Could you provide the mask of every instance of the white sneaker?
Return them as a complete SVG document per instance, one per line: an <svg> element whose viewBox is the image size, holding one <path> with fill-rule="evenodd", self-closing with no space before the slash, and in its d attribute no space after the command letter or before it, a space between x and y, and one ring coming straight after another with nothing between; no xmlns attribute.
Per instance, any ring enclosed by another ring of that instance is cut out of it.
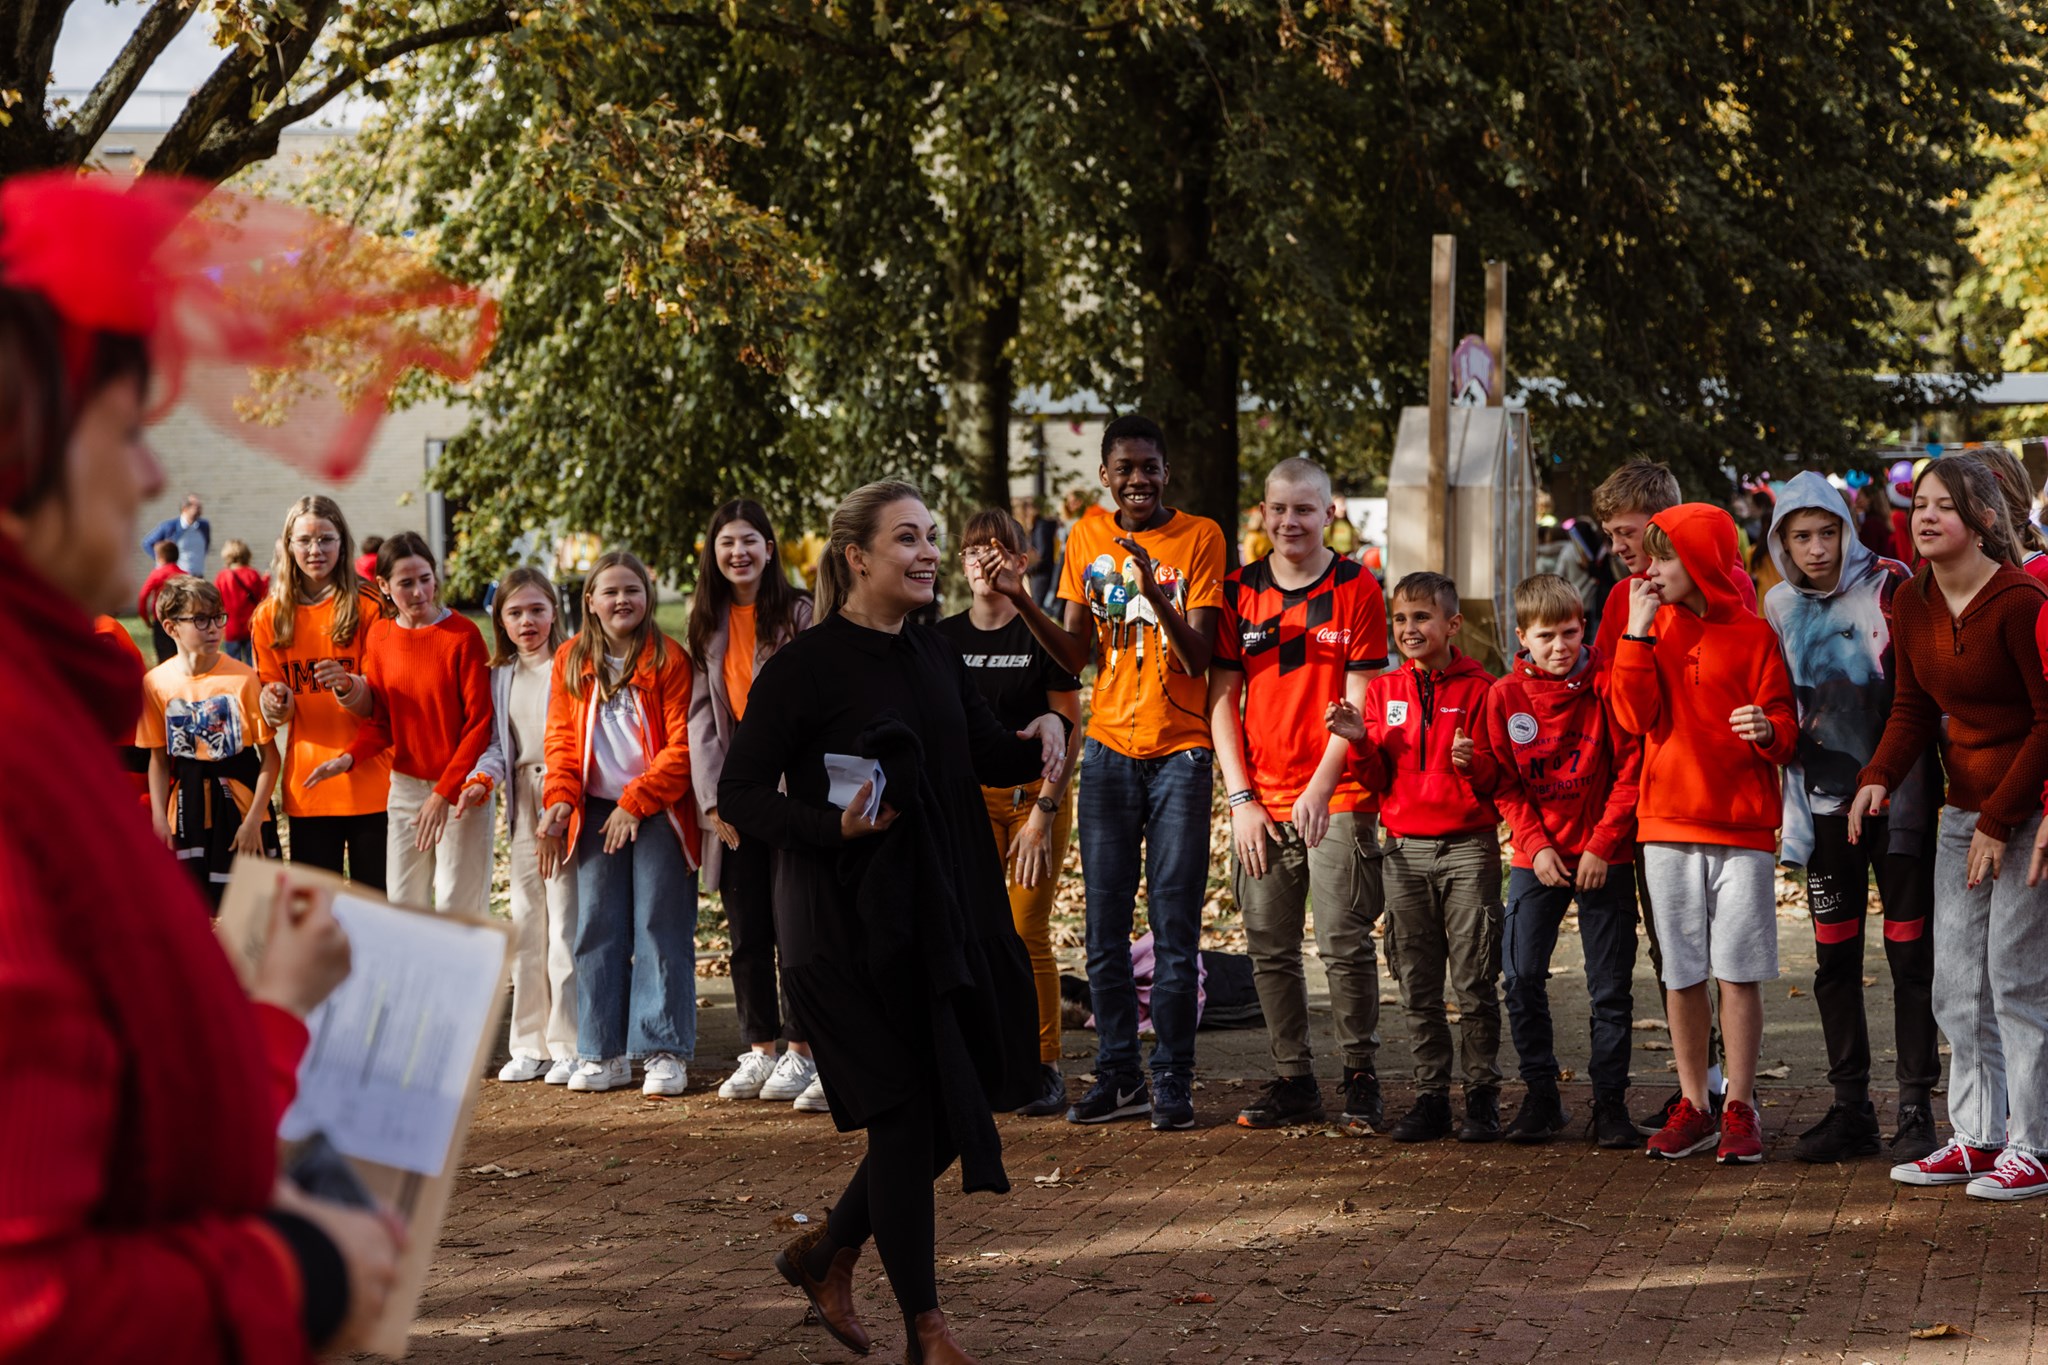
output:
<svg viewBox="0 0 2048 1365"><path fill-rule="evenodd" d="M719 1087L718 1096L723 1099L753 1099L758 1097L762 1088L777 1067L777 1059L773 1053L765 1053L749 1049L738 1057L736 1071Z"/></svg>
<svg viewBox="0 0 2048 1365"><path fill-rule="evenodd" d="M783 1053L772 1073L759 1089L758 1096L761 1100L786 1102L794 1100L808 1089L817 1077L816 1061L791 1049Z"/></svg>
<svg viewBox="0 0 2048 1365"><path fill-rule="evenodd" d="M568 1090L576 1092L601 1092L627 1085L631 1078L631 1063L625 1056L601 1060L587 1060L577 1063L566 1084Z"/></svg>
<svg viewBox="0 0 2048 1365"><path fill-rule="evenodd" d="M671 1053L655 1053L648 1057L644 1066L643 1094L650 1096L674 1096L683 1094L688 1083L685 1064Z"/></svg>
<svg viewBox="0 0 2048 1365"><path fill-rule="evenodd" d="M574 1058L567 1058L553 1061L543 1079L546 1085L566 1085L578 1066Z"/></svg>
<svg viewBox="0 0 2048 1365"><path fill-rule="evenodd" d="M829 1107L822 1084L822 1079L816 1077L816 1068L812 1067L814 1078L802 1093L794 1100L793 1107L797 1112L812 1113L829 1113Z"/></svg>
<svg viewBox="0 0 2048 1365"><path fill-rule="evenodd" d="M502 1067L497 1076L499 1082L518 1083L541 1079L548 1069L548 1063L540 1059L514 1056Z"/></svg>

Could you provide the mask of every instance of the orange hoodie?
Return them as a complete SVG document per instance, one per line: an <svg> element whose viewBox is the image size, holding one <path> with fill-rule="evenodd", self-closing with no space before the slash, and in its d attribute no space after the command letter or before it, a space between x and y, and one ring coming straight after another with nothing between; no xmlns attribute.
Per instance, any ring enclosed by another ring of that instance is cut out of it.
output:
<svg viewBox="0 0 2048 1365"><path fill-rule="evenodd" d="M694 870L700 863L699 823L692 797L687 723L691 690L691 658L679 644L663 635L664 661L656 665L652 645L643 650L630 683L639 701L645 770L622 790L618 805L642 820L658 812L666 813ZM572 809L566 845L573 851L581 828L585 787L592 760L592 724L598 699L594 668L584 668L579 701L565 685L573 638L558 648L553 664L545 743L544 809L565 801Z"/></svg>
<svg viewBox="0 0 2048 1365"><path fill-rule="evenodd" d="M1683 504L1655 515L1651 523L1663 529L1706 602L1704 618L1675 603L1661 606L1653 624L1654 645L1624 638L1617 643L1609 696L1619 728L1645 737L1637 834L1641 842L1700 843L1775 851L1781 811L1778 767L1795 757L1799 729L1790 681L1772 628L1746 608L1734 580L1736 525L1724 510L1705 504ZM1775 729L1768 745L1744 741L1733 732L1728 719L1737 707L1761 706Z"/></svg>

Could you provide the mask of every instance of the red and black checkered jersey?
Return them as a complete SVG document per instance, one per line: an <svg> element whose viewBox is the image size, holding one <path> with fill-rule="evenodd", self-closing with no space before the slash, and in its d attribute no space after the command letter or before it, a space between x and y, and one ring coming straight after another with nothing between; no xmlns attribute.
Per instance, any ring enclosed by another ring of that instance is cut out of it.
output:
<svg viewBox="0 0 2048 1365"><path fill-rule="evenodd" d="M1290 820L1292 806L1312 777L1330 741L1322 720L1327 703L1343 699L1346 673L1383 670L1388 664L1385 606L1377 580L1354 561L1338 556L1317 580L1300 590L1281 589L1273 579L1266 556L1227 575L1213 666L1245 673L1243 731L1249 775L1263 805L1276 821ZM1331 800L1332 812L1375 809L1376 802L1346 772Z"/></svg>

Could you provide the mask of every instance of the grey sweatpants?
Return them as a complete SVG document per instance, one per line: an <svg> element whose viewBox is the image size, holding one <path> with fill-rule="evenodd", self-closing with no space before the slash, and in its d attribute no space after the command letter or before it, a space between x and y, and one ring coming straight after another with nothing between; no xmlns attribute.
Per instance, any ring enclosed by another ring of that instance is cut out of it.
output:
<svg viewBox="0 0 2048 1365"><path fill-rule="evenodd" d="M1375 815L1334 813L1326 836L1311 850L1290 822L1277 825L1278 838L1266 839L1266 875L1254 880L1238 865L1234 886L1277 1075L1303 1078L1313 1074L1302 941L1307 912L1312 904L1317 948L1327 976L1336 1041L1345 1068L1375 1070L1380 1007L1374 925L1383 911L1382 862Z"/></svg>
<svg viewBox="0 0 2048 1365"><path fill-rule="evenodd" d="M1978 813L1944 805L1941 813L1935 865L1933 1006L1937 1024L1951 1046L1949 1109L1955 1138L1977 1148L2013 1147L2038 1157L2048 1155L2048 948L2041 931L2048 914L2048 887L2026 886L2027 864L2040 821L2039 815L2011 831L2001 874L1968 889L1967 856Z"/></svg>
<svg viewBox="0 0 2048 1365"><path fill-rule="evenodd" d="M1502 918L1500 860L1496 834L1491 831L1447 838L1399 837L1389 839L1383 861L1388 923L1387 948L1413 1041L1417 1087L1421 1092L1447 1093L1452 1079L1454 1054L1444 997L1446 977L1460 1009L1457 1055L1467 1092L1499 1088L1502 1076L1497 1063L1502 1023L1499 996Z"/></svg>

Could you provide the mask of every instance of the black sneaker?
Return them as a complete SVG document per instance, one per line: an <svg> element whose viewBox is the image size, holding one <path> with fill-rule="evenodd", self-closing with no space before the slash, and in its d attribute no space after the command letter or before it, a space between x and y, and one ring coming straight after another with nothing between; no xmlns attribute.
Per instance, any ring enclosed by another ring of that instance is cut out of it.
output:
<svg viewBox="0 0 2048 1365"><path fill-rule="evenodd" d="M1342 1119L1348 1131L1358 1137L1385 1131L1384 1105L1376 1072L1369 1069L1345 1068L1343 1090L1344 1097Z"/></svg>
<svg viewBox="0 0 2048 1365"><path fill-rule="evenodd" d="M1066 1111L1066 1121L1075 1124L1092 1124L1143 1116L1151 1110L1151 1096L1149 1088L1142 1077L1100 1075L1081 1099Z"/></svg>
<svg viewBox="0 0 2048 1365"><path fill-rule="evenodd" d="M1635 1129L1639 1136L1654 1137L1665 1128L1683 1095L1681 1090L1675 1090L1659 1109L1634 1121ZM1717 1116L1721 1113L1725 1099L1724 1094L1716 1092L1710 1096L1711 1112Z"/></svg>
<svg viewBox="0 0 2048 1365"><path fill-rule="evenodd" d="M1191 1130L1195 1125L1190 1083L1186 1078L1170 1074L1155 1076L1152 1103L1150 1107L1151 1127L1156 1131Z"/></svg>
<svg viewBox="0 0 2048 1365"><path fill-rule="evenodd" d="M1313 1076L1278 1077L1265 1085L1256 1099L1238 1113L1237 1124L1248 1128L1267 1129L1291 1125L1323 1122L1325 1114L1319 1088Z"/></svg>
<svg viewBox="0 0 2048 1365"><path fill-rule="evenodd" d="M1425 1092L1418 1096L1413 1107L1401 1119L1397 1120L1386 1135L1395 1142L1417 1142L1438 1140L1452 1135L1453 1123L1448 1096L1442 1092Z"/></svg>
<svg viewBox="0 0 2048 1365"><path fill-rule="evenodd" d="M1456 1133L1457 1141L1465 1143L1485 1143L1499 1140L1503 1131L1498 1102L1498 1091L1491 1087L1472 1090L1466 1095L1465 1116Z"/></svg>
<svg viewBox="0 0 2048 1365"><path fill-rule="evenodd" d="M1642 1147L1641 1136L1627 1112L1625 1098L1622 1094L1595 1095L1591 1121L1591 1131L1596 1147L1610 1150L1634 1150Z"/></svg>
<svg viewBox="0 0 2048 1365"><path fill-rule="evenodd" d="M1897 1131L1888 1139L1889 1154L1895 1164L1911 1163L1923 1159L1938 1149L1934 1117L1929 1107L1921 1104L1903 1104L1899 1107Z"/></svg>
<svg viewBox="0 0 2048 1365"><path fill-rule="evenodd" d="M1068 1107L1065 1079L1058 1065L1054 1063L1044 1063L1042 1067L1041 1088L1038 1096L1015 1112L1022 1116L1042 1117L1060 1114Z"/></svg>
<svg viewBox="0 0 2048 1365"><path fill-rule="evenodd" d="M1832 1104L1821 1121L1801 1134L1793 1152L1795 1159L1811 1164L1824 1164L1877 1154L1881 1150L1880 1130L1872 1103L1866 1100L1859 1103L1837 1102Z"/></svg>
<svg viewBox="0 0 2048 1365"><path fill-rule="evenodd" d="M1531 1087L1504 1135L1510 1141L1521 1145L1547 1143L1564 1130L1570 1118L1554 1085L1546 1087Z"/></svg>

